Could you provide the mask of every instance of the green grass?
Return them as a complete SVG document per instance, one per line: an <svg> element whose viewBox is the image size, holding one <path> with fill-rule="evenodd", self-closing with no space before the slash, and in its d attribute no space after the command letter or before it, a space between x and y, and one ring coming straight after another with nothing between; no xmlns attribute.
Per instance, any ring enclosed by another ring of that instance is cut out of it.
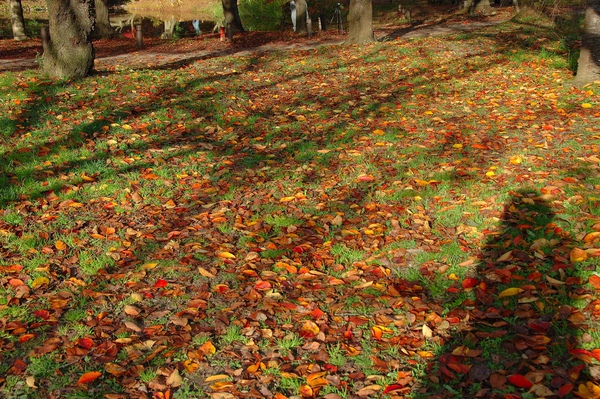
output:
<svg viewBox="0 0 600 399"><path fill-rule="evenodd" d="M0 73L0 173L0 346L2 354L0 397L32 396L97 397L169 391L173 398L186 398L266 392L303 396L315 377L325 379L312 396L338 395L347 398L363 395L365 386L378 385L377 396L406 372L414 379L405 383L407 397L475 396L479 392L527 397L530 393L509 383L493 389L488 380L474 382L468 377L449 378L442 366L454 362L512 375L547 367L576 388L591 381L589 373L565 373L583 364L570 350L599 348L598 315L592 309L598 293L589 277L600 274L599 240L588 235L599 230L597 159L600 148L597 111L600 89L596 84L581 90L565 86L572 76L572 46L553 30L512 22L463 35L383 42L361 47L329 47L317 50L201 59L179 69L139 69L107 71L75 83L41 80L35 71ZM100 371L103 376L81 387L76 382L87 371ZM463 345L482 353L475 357L450 355ZM179 388L166 382L176 368L183 379ZM588 250L587 259L570 260L573 248ZM107 363L117 364L128 371L111 375ZM226 387L205 379L221 373ZM508 287L522 287L525 291L502 297ZM539 346L530 340L546 336L552 341ZM37 390L28 387L25 376L34 376Z"/></svg>

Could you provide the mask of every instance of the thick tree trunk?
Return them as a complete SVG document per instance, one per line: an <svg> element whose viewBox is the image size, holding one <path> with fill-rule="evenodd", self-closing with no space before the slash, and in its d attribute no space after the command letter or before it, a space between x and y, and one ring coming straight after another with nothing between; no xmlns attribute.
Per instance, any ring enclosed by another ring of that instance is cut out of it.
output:
<svg viewBox="0 0 600 399"><path fill-rule="evenodd" d="M306 0L296 0L296 33L307 33L307 4Z"/></svg>
<svg viewBox="0 0 600 399"><path fill-rule="evenodd" d="M222 4L225 21L225 25L229 39L231 40L234 33L245 32L239 14L237 0L221 0Z"/></svg>
<svg viewBox="0 0 600 399"><path fill-rule="evenodd" d="M108 6L107 4L107 0L94 0L96 22L92 34L92 38L112 38L115 36L115 32L110 23Z"/></svg>
<svg viewBox="0 0 600 399"><path fill-rule="evenodd" d="M82 77L89 75L93 69L94 63L94 51L90 36L94 26L93 7L93 0L46 0L49 14L49 40L44 46L42 65L44 73L52 77L63 79Z"/></svg>
<svg viewBox="0 0 600 399"><path fill-rule="evenodd" d="M465 12L471 15L478 14L482 14L486 15L490 14L492 10L491 5L489 0L467 0L465 4Z"/></svg>
<svg viewBox="0 0 600 399"><path fill-rule="evenodd" d="M372 0L351 0L350 2L348 19L349 25L349 36L345 43L348 44L359 44L373 42L374 38L372 22Z"/></svg>
<svg viewBox="0 0 600 399"><path fill-rule="evenodd" d="M21 0L9 0L12 28L14 40L22 41L28 39L25 32L25 26L22 7Z"/></svg>
<svg viewBox="0 0 600 399"><path fill-rule="evenodd" d="M584 29L577 72L576 76L573 82L576 86L581 86L595 81L600 80L600 0L589 0L585 16Z"/></svg>
<svg viewBox="0 0 600 399"><path fill-rule="evenodd" d="M175 28L177 24L175 17L172 17L167 20L164 21L164 31L161 35L161 39L172 39L174 38L174 34Z"/></svg>

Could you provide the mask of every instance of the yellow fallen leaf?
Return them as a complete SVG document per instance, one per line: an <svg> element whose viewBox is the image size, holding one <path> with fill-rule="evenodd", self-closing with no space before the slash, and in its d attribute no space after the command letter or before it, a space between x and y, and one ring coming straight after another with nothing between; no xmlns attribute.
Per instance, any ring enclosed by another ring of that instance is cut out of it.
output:
<svg viewBox="0 0 600 399"><path fill-rule="evenodd" d="M228 381L219 381L210 386L210 388L216 391L218 391L231 388L233 387L233 383Z"/></svg>
<svg viewBox="0 0 600 399"><path fill-rule="evenodd" d="M509 163L514 164L520 164L522 163L522 159L521 157L517 155L510 158Z"/></svg>
<svg viewBox="0 0 600 399"><path fill-rule="evenodd" d="M227 259L231 259L235 258L235 255L229 252L223 251L225 252L221 252L217 253L217 257Z"/></svg>
<svg viewBox="0 0 600 399"><path fill-rule="evenodd" d="M67 249L67 245L62 241L61 240L57 240L55 243L55 248L58 250L62 250L60 251Z"/></svg>
<svg viewBox="0 0 600 399"><path fill-rule="evenodd" d="M158 264L159 263L147 263L143 265L140 267L144 270L150 270L155 268Z"/></svg>
<svg viewBox="0 0 600 399"><path fill-rule="evenodd" d="M229 375L223 374L217 374L219 375L214 375L210 376L205 379L205 382L209 382L221 380L225 380L230 378Z"/></svg>
<svg viewBox="0 0 600 399"><path fill-rule="evenodd" d="M49 284L49 279L46 277L38 277L32 282L31 287L33 289L35 289L45 284Z"/></svg>
<svg viewBox="0 0 600 399"><path fill-rule="evenodd" d="M583 108L591 108L592 106L592 104L588 103L582 103L581 106Z"/></svg>
<svg viewBox="0 0 600 399"><path fill-rule="evenodd" d="M517 295L523 292L524 292L524 290L518 287L512 287L506 289L499 294L499 298L507 297Z"/></svg>
<svg viewBox="0 0 600 399"><path fill-rule="evenodd" d="M297 198L294 196L289 196L285 197L282 197L280 200L281 203L289 202L294 200Z"/></svg>

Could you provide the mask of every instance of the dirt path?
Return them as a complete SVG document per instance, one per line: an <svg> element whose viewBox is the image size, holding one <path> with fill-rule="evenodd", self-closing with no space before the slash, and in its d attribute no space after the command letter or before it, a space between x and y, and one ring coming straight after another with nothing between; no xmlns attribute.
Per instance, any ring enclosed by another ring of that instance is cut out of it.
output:
<svg viewBox="0 0 600 399"><path fill-rule="evenodd" d="M330 32L325 33L321 32L312 39L300 39L293 37L282 37L280 33L255 33L247 34L242 43L233 46L228 43L219 42L216 37L199 38L167 43L154 40L145 42L144 48L137 48L133 41L124 39L106 40L93 44L97 50L95 62L95 70L100 71L136 68L177 68L201 59L230 55L237 56L246 56L253 53L280 51L296 51L316 49L322 46L340 45L344 42L345 36ZM470 21L406 26L402 28L393 27L376 31L376 37L383 41L430 37L472 31L503 22L507 18L497 18L484 22ZM20 48L12 41L7 40L0 49L0 71L19 71L37 67L42 44L37 40L29 41L25 48Z"/></svg>

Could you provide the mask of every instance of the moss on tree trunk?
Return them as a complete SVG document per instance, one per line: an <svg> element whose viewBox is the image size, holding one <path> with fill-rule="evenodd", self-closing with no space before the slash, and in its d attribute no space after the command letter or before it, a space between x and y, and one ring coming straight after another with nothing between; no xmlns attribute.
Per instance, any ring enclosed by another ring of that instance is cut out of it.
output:
<svg viewBox="0 0 600 399"><path fill-rule="evenodd" d="M93 69L94 63L94 52L90 36L94 26L93 0L47 0L49 19L49 32L50 40L44 44L44 51L42 59L42 68L44 73L51 77L65 79L81 77L89 75Z"/></svg>

